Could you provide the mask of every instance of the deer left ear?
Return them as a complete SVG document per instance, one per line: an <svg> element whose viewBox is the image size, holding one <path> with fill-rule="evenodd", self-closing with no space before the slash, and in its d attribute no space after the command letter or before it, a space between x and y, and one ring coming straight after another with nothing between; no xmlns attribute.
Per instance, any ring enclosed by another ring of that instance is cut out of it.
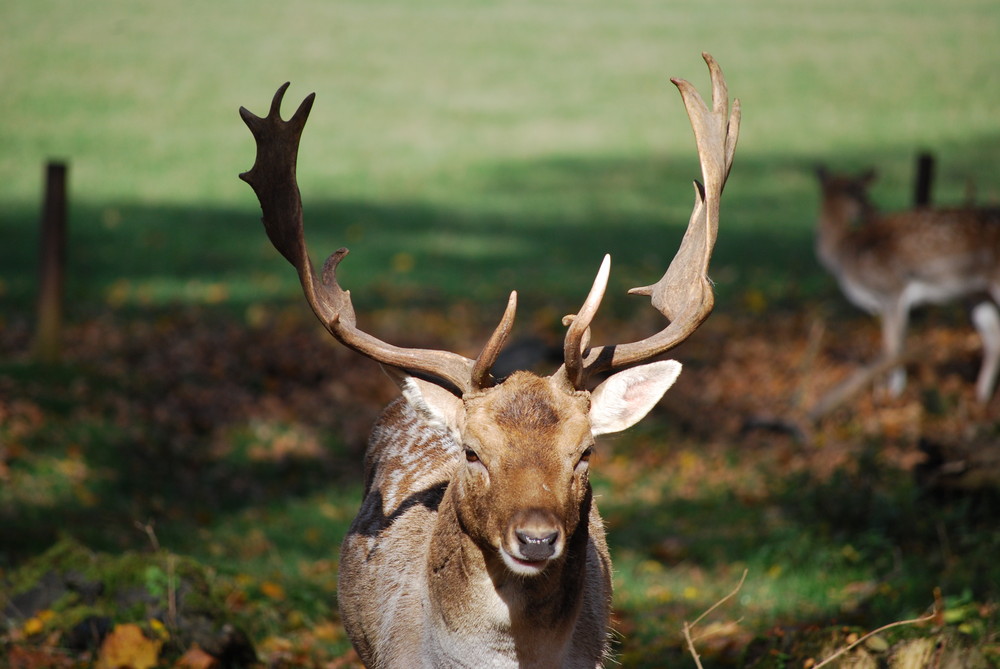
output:
<svg viewBox="0 0 1000 669"><path fill-rule="evenodd" d="M662 397L678 378L682 365L676 361L671 360L651 363L624 370L613 375L600 384L591 394L590 422L593 436L608 434L625 430L640 421Z"/></svg>
<svg viewBox="0 0 1000 669"><path fill-rule="evenodd" d="M415 411L430 423L447 430L457 437L461 431L464 419L464 405L461 398L433 383L410 376L394 368L383 367L384 371L399 385L402 395Z"/></svg>

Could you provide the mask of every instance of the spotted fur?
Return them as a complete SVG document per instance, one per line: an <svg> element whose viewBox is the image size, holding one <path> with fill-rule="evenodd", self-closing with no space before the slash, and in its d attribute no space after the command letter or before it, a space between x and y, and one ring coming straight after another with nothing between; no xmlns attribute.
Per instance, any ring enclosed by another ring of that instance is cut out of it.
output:
<svg viewBox="0 0 1000 669"><path fill-rule="evenodd" d="M869 200L868 189L875 177L874 171L857 176L830 174L821 169L819 173L822 198L816 242L819 260L834 275L848 299L861 308L879 317L882 325L884 354L891 359L901 354L910 310L920 304L941 303L981 294L993 300L979 303L973 319L984 343L984 358L977 384L977 397L985 403L992 394L1000 361L1000 322L995 303L1000 302L1000 209L967 207L946 209L920 208L890 213L880 213ZM889 381L889 392L897 396L906 385L902 368L893 371Z"/></svg>

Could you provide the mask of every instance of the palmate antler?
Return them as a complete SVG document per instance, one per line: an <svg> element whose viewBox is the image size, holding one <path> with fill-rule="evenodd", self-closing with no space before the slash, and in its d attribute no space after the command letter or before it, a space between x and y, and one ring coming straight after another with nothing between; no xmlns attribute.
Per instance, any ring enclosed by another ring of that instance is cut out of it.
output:
<svg viewBox="0 0 1000 669"><path fill-rule="evenodd" d="M262 118L241 107L240 114L255 138L258 153L253 168L239 176L251 185L260 201L265 229L274 247L296 268L307 299L317 317L334 337L350 348L381 363L433 381L460 395L492 385L490 371L510 332L516 308L516 292L511 293L503 318L475 362L453 352L402 348L388 344L359 329L349 292L340 288L335 271L348 251L341 247L325 263L321 278L316 277L304 239L301 199L295 176L299 140L315 96L308 95L288 122L280 118L280 105L288 83L277 90L267 116ZM721 71L711 55L703 54L711 73L714 103L710 111L694 87L684 80L672 79L680 90L694 130L705 186L695 182L695 206L679 250L661 280L654 285L630 290L632 294L651 295L652 303L670 322L664 331L638 342L589 348L589 327L605 292L610 264L606 256L586 302L577 315L568 318L569 326L565 342L565 364L559 371L573 388L582 388L590 374L633 365L666 352L686 339L709 314L715 302L707 272L718 229L719 199L733 161L741 110L737 99L729 115L726 84Z"/></svg>
<svg viewBox="0 0 1000 669"><path fill-rule="evenodd" d="M304 239L301 198L296 179L296 162L300 137L316 94L308 95L288 122L280 118L281 101L289 84L285 83L276 91L267 116L260 118L242 106L239 113L257 141L257 156L253 167L239 176L255 190L262 209L262 220L269 238L274 246L297 270L304 293L315 314L333 336L346 346L383 364L440 382L451 390L463 393L490 385L489 372L510 332L516 309L516 292L511 293L503 318L476 361L445 351L402 348L386 343L359 329L349 292L342 289L337 281L336 269L349 250L343 247L329 257L324 265L321 281L316 277Z"/></svg>
<svg viewBox="0 0 1000 669"><path fill-rule="evenodd" d="M586 301L578 314L564 319L570 323L564 345L564 372L570 384L580 389L591 374L631 366L665 353L688 338L713 310L714 296L707 272L718 231L720 197L732 165L738 137L741 110L739 100L734 100L730 113L727 87L722 71L710 54L702 53L710 71L712 86L712 106L710 110L692 84L682 79L671 78L680 91L694 131L704 183L695 182L695 202L688 226L678 251L662 278L655 284L628 290L630 294L651 296L651 302L669 321L667 327L656 334L637 342L589 348L589 325L603 296L607 281L609 258L605 259Z"/></svg>

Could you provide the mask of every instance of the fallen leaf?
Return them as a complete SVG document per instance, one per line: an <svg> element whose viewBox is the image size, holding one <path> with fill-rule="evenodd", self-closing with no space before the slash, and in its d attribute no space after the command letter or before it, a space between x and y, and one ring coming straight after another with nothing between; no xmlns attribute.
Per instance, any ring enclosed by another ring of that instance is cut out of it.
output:
<svg viewBox="0 0 1000 669"><path fill-rule="evenodd" d="M219 666L219 661L213 656L203 650L196 644L193 644L177 661L174 665L174 669L213 669Z"/></svg>
<svg viewBox="0 0 1000 669"><path fill-rule="evenodd" d="M40 633L44 628L44 623L39 617L32 617L25 621L24 625L22 627L23 634L27 637L33 636Z"/></svg>
<svg viewBox="0 0 1000 669"><path fill-rule="evenodd" d="M260 584L260 591L269 598L275 600L284 600L286 595L284 589L280 584L270 581L266 581Z"/></svg>
<svg viewBox="0 0 1000 669"><path fill-rule="evenodd" d="M95 665L96 669L118 669L123 666L132 669L149 669L156 666L162 641L147 639L138 625L132 624L122 624L116 626L105 639L101 646L98 659Z"/></svg>
<svg viewBox="0 0 1000 669"><path fill-rule="evenodd" d="M17 646L11 646L5 658L8 669L53 669L68 668L74 666L73 660L52 649L29 649Z"/></svg>
<svg viewBox="0 0 1000 669"><path fill-rule="evenodd" d="M337 626L330 622L323 622L316 625L313 629L316 638L325 641L334 641L338 639L342 636L340 629Z"/></svg>
<svg viewBox="0 0 1000 669"><path fill-rule="evenodd" d="M148 623L151 630L159 639L165 641L169 639L170 635L165 625L160 621L154 618L149 620Z"/></svg>

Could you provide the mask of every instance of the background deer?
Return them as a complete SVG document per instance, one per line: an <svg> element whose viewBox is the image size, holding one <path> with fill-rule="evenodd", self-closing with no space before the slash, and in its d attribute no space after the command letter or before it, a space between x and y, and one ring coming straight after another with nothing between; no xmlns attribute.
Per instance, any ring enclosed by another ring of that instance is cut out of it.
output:
<svg viewBox="0 0 1000 669"><path fill-rule="evenodd" d="M565 318L564 364L548 378L519 371L497 385L489 373L512 327L517 297L513 292L498 326L475 361L450 352L398 348L359 329L349 292L340 288L335 271L348 251L340 249L327 260L320 279L315 275L304 241L301 201L295 177L298 143L314 98L309 95L287 123L280 118L280 104L288 83L278 89L266 118L239 110L258 144L254 168L241 175L257 193L267 234L278 251L297 268L305 295L316 315L337 340L388 368L400 384L402 396L388 406L374 426L366 454L364 502L341 547L339 602L344 625L363 661L371 667L596 667L605 659L611 600L611 565L602 524L587 477L595 436L624 430L642 418L677 378L681 365L674 361L646 362L684 341L711 312L714 298L706 272L717 233L720 196L732 163L738 133L739 103L730 112L725 80L715 61L704 53L713 80L711 109L688 82L675 79L694 129L705 186L697 183L694 209L677 255L659 282L629 292L649 296L670 325L639 342L591 347L589 326L603 296L611 264L606 256L579 314ZM589 393L588 380L601 372L615 372Z"/></svg>
<svg viewBox="0 0 1000 669"><path fill-rule="evenodd" d="M818 171L822 197L817 234L817 254L822 264L835 276L847 298L857 306L881 317L884 358L891 361L901 356L911 307L926 303L941 303L968 296L984 295L993 299L980 302L972 311L972 320L982 339L985 353L975 388L978 401L987 402L992 395L1000 363L1000 321L995 302L1000 302L1000 210L968 207L948 209L920 208L882 214L869 201L868 189L875 178L874 170L858 175L833 175L821 167ZM898 366L889 373L888 390L895 397L905 388L905 371Z"/></svg>

